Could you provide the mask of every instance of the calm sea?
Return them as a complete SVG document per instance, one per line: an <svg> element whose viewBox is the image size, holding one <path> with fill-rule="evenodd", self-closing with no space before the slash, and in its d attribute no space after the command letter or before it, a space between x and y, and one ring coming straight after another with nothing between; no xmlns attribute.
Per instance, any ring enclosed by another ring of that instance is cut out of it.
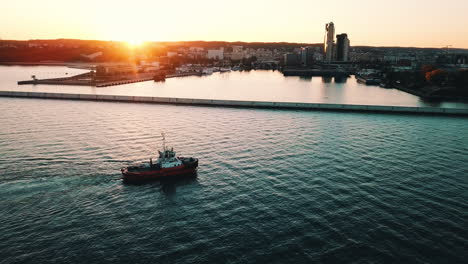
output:
<svg viewBox="0 0 468 264"><path fill-rule="evenodd" d="M0 263L317 263L463 263L467 259L468 232L468 119L460 117L284 111L52 100L0 98ZM165 131L168 141L181 155L199 157L200 163L197 178L167 182L156 182L137 186L123 184L119 168L135 162L147 161L160 145L158 134Z"/></svg>
<svg viewBox="0 0 468 264"><path fill-rule="evenodd" d="M468 119L464 117L270 110L31 99L0 98L0 263L354 263L466 263L468 242ZM361 95L377 93L398 96L407 104L425 104L416 97L397 91L358 85L352 78L343 83L335 84L316 79L283 78L275 72L216 74L206 78L195 77L172 79L163 84L148 82L132 86L101 89L83 87L15 86L13 73L29 78L25 71L38 75L39 70L66 69L58 67L20 67L1 69L3 90L55 90L75 92L143 93L166 96L193 90L190 95L224 96L224 91L231 95L257 99L275 98L281 94L290 100L318 100L327 96L346 103L361 100L353 91ZM169 143L180 155L200 158L197 178L127 186L121 180L120 167L153 158L160 145L159 132L165 132ZM247 88L242 85L258 79L258 84ZM395 99L376 96L372 102ZM202 86L211 80L221 86Z"/></svg>
<svg viewBox="0 0 468 264"><path fill-rule="evenodd" d="M346 78L325 78L317 77L311 78L285 77L278 71L268 71L262 70L246 72L237 72L215 73L209 76L198 76L175 78L168 79L164 82L157 83L152 81L100 88L81 86L33 85L17 85L18 80L30 80L33 74L39 79L46 78L54 78L72 75L86 71L59 66L55 67L47 66L0 66L0 90L69 93L147 96L210 99L292 102L325 103L398 106L414 106L456 108L468 108L468 103L440 101L425 101L418 97L396 89L388 89L377 86L368 86L358 83L354 77Z"/></svg>

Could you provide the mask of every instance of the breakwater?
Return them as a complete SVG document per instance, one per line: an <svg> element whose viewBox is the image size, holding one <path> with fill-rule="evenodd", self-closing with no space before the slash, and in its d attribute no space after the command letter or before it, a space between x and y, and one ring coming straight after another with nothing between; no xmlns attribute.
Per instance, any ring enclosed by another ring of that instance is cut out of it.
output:
<svg viewBox="0 0 468 264"><path fill-rule="evenodd" d="M148 76L150 77L137 78L125 80L118 80L100 83L99 84L95 84L95 86L99 88L104 87L119 85L126 84L134 83L139 82L150 81L154 79L154 76Z"/></svg>
<svg viewBox="0 0 468 264"><path fill-rule="evenodd" d="M35 85L39 84L58 85L74 85L72 86L80 85L100 87L103 87L119 85L132 83L148 81L156 79L154 73L149 73L131 74L125 75L123 79L115 79L114 77L110 77L95 79L92 72L85 72L87 73L79 74L74 76L57 78L41 79L35 79L33 76L33 80L19 81L16 83L19 85L33 84Z"/></svg>
<svg viewBox="0 0 468 264"><path fill-rule="evenodd" d="M107 95L85 94L54 93L34 92L11 91L0 91L0 97L40 98L45 99L85 100L90 101L132 102L139 103L174 104L183 105L193 105L212 106L233 107L256 108L294 109L301 110L347 111L380 112L426 114L461 115L468 115L468 109L454 108L411 107L401 106L356 105L346 104L303 103L297 102L279 102L257 101L224 100L214 99L201 99L179 98L141 96Z"/></svg>

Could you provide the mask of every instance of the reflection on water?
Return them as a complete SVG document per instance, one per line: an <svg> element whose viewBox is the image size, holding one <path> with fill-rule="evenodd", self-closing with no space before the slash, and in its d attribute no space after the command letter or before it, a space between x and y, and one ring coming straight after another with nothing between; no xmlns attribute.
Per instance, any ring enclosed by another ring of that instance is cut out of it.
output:
<svg viewBox="0 0 468 264"><path fill-rule="evenodd" d="M346 83L346 82L348 78L349 77L340 76L336 76L335 78L334 76L335 83Z"/></svg>
<svg viewBox="0 0 468 264"><path fill-rule="evenodd" d="M331 83L332 81L332 77L324 76L322 77L320 78L322 78L322 82L325 83Z"/></svg>
<svg viewBox="0 0 468 264"><path fill-rule="evenodd" d="M312 80L312 76L299 76L299 80L307 82L310 82Z"/></svg>
<svg viewBox="0 0 468 264"><path fill-rule="evenodd" d="M432 107L442 107L443 103L439 100L430 99L426 98L421 98L421 101L424 102L425 105Z"/></svg>
<svg viewBox="0 0 468 264"><path fill-rule="evenodd" d="M387 89L376 86L368 86L358 83L354 77L347 78L317 77L285 77L278 71L257 70L238 72L215 73L209 76L194 76L168 79L164 82L155 82L151 81L100 88L80 86L28 85L17 86L16 81L30 79L30 75L35 75L39 78L47 78L65 76L65 73L74 74L83 72L83 70L61 67L39 66L26 67L12 66L0 66L0 90L11 90L45 92L124 95L147 96L235 100L293 102L328 103L409 106L448 107L449 108L468 108L468 103L440 102L436 104L422 100L418 97L396 89Z"/></svg>
<svg viewBox="0 0 468 264"><path fill-rule="evenodd" d="M192 175L184 177L180 177L176 179L169 179L159 180L160 188L160 189L164 194L169 196L171 195L175 195L177 191L177 189L186 185L195 184L197 184L197 175L195 174L196 175Z"/></svg>

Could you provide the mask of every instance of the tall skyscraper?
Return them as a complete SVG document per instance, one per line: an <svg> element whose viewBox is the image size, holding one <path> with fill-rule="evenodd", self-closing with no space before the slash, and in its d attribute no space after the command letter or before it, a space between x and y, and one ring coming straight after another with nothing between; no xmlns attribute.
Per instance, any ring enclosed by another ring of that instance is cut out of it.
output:
<svg viewBox="0 0 468 264"><path fill-rule="evenodd" d="M311 66L313 65L314 55L314 47L303 47L302 46L300 55L301 57L301 65L304 66Z"/></svg>
<svg viewBox="0 0 468 264"><path fill-rule="evenodd" d="M334 24L335 23L331 22L327 24L326 25L326 31L324 43L324 59L326 63L330 63L332 61L333 57L333 53L334 37L335 31Z"/></svg>
<svg viewBox="0 0 468 264"><path fill-rule="evenodd" d="M349 55L350 41L348 38L347 34L343 33L344 34L337 35L337 46L336 44L337 50L337 61L341 61L346 62L349 60Z"/></svg>

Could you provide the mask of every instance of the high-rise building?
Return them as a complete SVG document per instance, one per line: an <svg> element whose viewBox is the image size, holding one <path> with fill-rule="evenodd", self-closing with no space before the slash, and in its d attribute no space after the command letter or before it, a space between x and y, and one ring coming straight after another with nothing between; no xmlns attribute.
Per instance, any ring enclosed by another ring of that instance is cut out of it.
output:
<svg viewBox="0 0 468 264"><path fill-rule="evenodd" d="M330 63L332 61L333 57L333 53L334 37L335 31L334 24L335 23L331 22L327 24L326 25L326 31L324 43L324 60L326 63Z"/></svg>
<svg viewBox="0 0 468 264"><path fill-rule="evenodd" d="M314 55L314 47L304 47L302 48L301 49L300 57L301 65L304 66L311 66L313 65Z"/></svg>
<svg viewBox="0 0 468 264"><path fill-rule="evenodd" d="M347 34L343 33L336 36L337 38L337 46L336 44L337 50L337 61L340 61L347 62L349 59L350 39L349 41Z"/></svg>
<svg viewBox="0 0 468 264"><path fill-rule="evenodd" d="M284 54L284 65L287 66L297 66L300 62L299 54L297 53L288 53Z"/></svg>

